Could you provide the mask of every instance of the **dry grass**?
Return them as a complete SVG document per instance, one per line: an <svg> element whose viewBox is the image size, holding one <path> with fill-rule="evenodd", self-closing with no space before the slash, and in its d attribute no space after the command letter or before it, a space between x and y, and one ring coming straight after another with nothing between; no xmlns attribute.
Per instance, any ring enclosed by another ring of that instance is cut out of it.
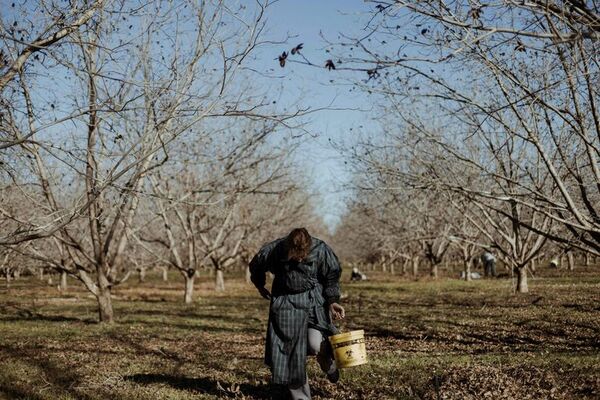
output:
<svg viewBox="0 0 600 400"><path fill-rule="evenodd" d="M554 272L530 282L531 295L512 295L509 280L478 281L470 283L448 280L416 282L373 272L371 281L343 285L348 316L343 329L365 329L368 336L369 365L343 371L339 385L331 385L318 372L315 361L311 360L309 371L314 398L355 399L489 399L600 398L600 278L592 268L569 275L565 272ZM153 277L144 284L130 283L115 290L115 311L118 321L112 326L97 325L94 301L72 281L72 289L62 294L32 278L14 283L10 290L0 288L0 398L56 399L157 399L268 398L269 372L262 362L263 345L268 306L240 277L229 279L227 293L215 293L207 277L201 279L194 304L187 306L181 303L182 282L174 274L170 282L164 283Z"/></svg>

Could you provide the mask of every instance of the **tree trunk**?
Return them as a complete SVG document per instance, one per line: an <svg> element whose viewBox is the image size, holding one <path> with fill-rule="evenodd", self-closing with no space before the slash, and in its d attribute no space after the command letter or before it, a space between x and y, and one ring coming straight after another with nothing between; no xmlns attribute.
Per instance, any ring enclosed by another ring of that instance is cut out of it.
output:
<svg viewBox="0 0 600 400"><path fill-rule="evenodd" d="M419 261L419 257L414 257L412 260L412 274L414 278L417 278L418 274Z"/></svg>
<svg viewBox="0 0 600 400"><path fill-rule="evenodd" d="M166 267L162 269L162 280L165 282L169 281L168 280L168 267L167 269Z"/></svg>
<svg viewBox="0 0 600 400"><path fill-rule="evenodd" d="M572 252L568 252L567 254L568 266L569 271L573 271L575 266L574 265L574 257Z"/></svg>
<svg viewBox="0 0 600 400"><path fill-rule="evenodd" d="M245 270L246 271L245 278L247 284L251 284L251 274L249 266L247 266Z"/></svg>
<svg viewBox="0 0 600 400"><path fill-rule="evenodd" d="M536 258L533 258L530 263L530 268L533 274L534 272L535 274L536 268Z"/></svg>
<svg viewBox="0 0 600 400"><path fill-rule="evenodd" d="M18 269L14 271L13 276L14 280L16 280L20 279L20 270Z"/></svg>
<svg viewBox="0 0 600 400"><path fill-rule="evenodd" d="M395 275L395 262L392 262L390 265L390 273L393 275Z"/></svg>
<svg viewBox="0 0 600 400"><path fill-rule="evenodd" d="M143 283L145 281L146 269L147 268L140 268L139 271L139 283Z"/></svg>
<svg viewBox="0 0 600 400"><path fill-rule="evenodd" d="M588 253L584 253L584 264L586 267L590 265L590 258Z"/></svg>
<svg viewBox="0 0 600 400"><path fill-rule="evenodd" d="M185 304L191 304L193 300L194 280L194 275L196 274L191 274L185 273L184 277L185 279L185 285L184 300Z"/></svg>
<svg viewBox="0 0 600 400"><path fill-rule="evenodd" d="M432 262L430 268L430 276L435 279L438 279L438 264Z"/></svg>
<svg viewBox="0 0 600 400"><path fill-rule="evenodd" d="M103 288L99 288L97 298L99 309L99 319L101 323L106 323L110 324L114 322L114 318L111 297L111 291L109 287L105 287Z"/></svg>
<svg viewBox="0 0 600 400"><path fill-rule="evenodd" d="M67 278L67 274L65 271L61 271L60 278L60 286L59 286L61 291L66 291L68 287Z"/></svg>
<svg viewBox="0 0 600 400"><path fill-rule="evenodd" d="M6 283L6 288L9 288L10 287L10 283L11 279L10 271L7 270L5 275Z"/></svg>
<svg viewBox="0 0 600 400"><path fill-rule="evenodd" d="M39 275L39 280L43 281L44 279L44 272L43 268L40 268Z"/></svg>
<svg viewBox="0 0 600 400"><path fill-rule="evenodd" d="M407 274L408 266L408 265L410 262L410 260L408 258L404 260L402 267L402 274L405 275Z"/></svg>
<svg viewBox="0 0 600 400"><path fill-rule="evenodd" d="M520 293L528 293L528 290L527 271L526 267L523 267L519 268L515 268L515 271L517 275L517 292Z"/></svg>
<svg viewBox="0 0 600 400"><path fill-rule="evenodd" d="M464 270L465 278L464 276L465 281L470 281L472 280L471 275L471 263L472 263L470 258L464 260Z"/></svg>
<svg viewBox="0 0 600 400"><path fill-rule="evenodd" d="M224 278L222 269L217 269L216 271L215 290L220 292L225 290Z"/></svg>

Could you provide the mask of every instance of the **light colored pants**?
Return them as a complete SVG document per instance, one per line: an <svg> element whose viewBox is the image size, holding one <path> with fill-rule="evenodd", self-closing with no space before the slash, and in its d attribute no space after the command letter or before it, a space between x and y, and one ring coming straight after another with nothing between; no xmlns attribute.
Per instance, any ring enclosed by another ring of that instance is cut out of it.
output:
<svg viewBox="0 0 600 400"><path fill-rule="evenodd" d="M308 351L310 355L317 355L317 360L324 373L331 373L335 372L336 367L335 363L327 349L327 340L319 330L311 328L308 329ZM293 400L310 400L311 398L308 376L304 385L296 386L290 385L288 387L290 395Z"/></svg>

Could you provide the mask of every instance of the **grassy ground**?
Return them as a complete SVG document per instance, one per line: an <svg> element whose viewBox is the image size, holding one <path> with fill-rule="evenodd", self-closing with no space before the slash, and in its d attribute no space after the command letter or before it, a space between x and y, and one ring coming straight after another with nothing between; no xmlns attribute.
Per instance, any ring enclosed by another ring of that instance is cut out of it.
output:
<svg viewBox="0 0 600 400"><path fill-rule="evenodd" d="M348 316L342 326L345 330L366 329L369 365L344 370L339 385L330 384L320 375L315 360L308 361L313 398L326 399L565 399L600 398L600 270L596 267L569 275L564 271L530 280L530 295L512 295L509 279L468 282L442 279L438 282L423 280L417 282L372 272L370 281L350 284L344 275L343 294ZM188 306L180 303L182 282L173 274L166 284L151 276L143 285L133 281L116 289L114 303L117 322L111 326L97 325L94 301L72 281L70 291L61 293L33 278L13 282L10 289L0 288L0 398L55 399L163 399L268 398L269 372L262 362L268 304L239 278L229 279L226 293L215 293L208 278L200 278L195 304Z"/></svg>

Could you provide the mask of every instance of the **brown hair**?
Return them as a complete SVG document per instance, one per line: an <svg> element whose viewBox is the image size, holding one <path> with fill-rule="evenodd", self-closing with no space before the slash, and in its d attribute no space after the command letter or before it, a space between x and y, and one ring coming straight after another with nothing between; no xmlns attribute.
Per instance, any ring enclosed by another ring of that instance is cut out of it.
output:
<svg viewBox="0 0 600 400"><path fill-rule="evenodd" d="M305 228L296 228L291 231L285 240L287 255L288 260L302 261L309 253L311 248L312 240L311 236Z"/></svg>

